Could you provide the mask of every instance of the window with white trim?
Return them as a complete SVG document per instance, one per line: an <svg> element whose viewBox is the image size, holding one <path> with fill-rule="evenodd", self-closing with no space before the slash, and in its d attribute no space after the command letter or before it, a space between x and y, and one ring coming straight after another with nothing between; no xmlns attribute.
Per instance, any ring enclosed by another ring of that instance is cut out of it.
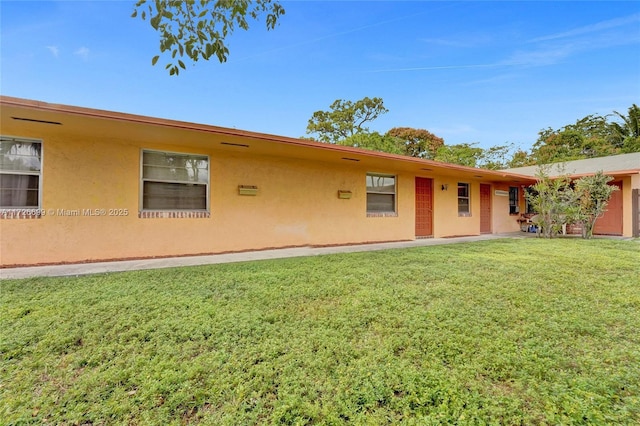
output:
<svg viewBox="0 0 640 426"><path fill-rule="evenodd" d="M41 196L40 192L41 184L42 142L40 141L0 136L0 209L39 209Z"/></svg>
<svg viewBox="0 0 640 426"><path fill-rule="evenodd" d="M146 150L142 150L141 189L141 202L142 210L205 211L209 208L208 196L209 192L209 156Z"/></svg>
<svg viewBox="0 0 640 426"><path fill-rule="evenodd" d="M367 204L367 213L396 213L396 176L390 175L367 173L366 178Z"/></svg>
<svg viewBox="0 0 640 426"><path fill-rule="evenodd" d="M470 183L464 183L458 182L458 216L470 216Z"/></svg>

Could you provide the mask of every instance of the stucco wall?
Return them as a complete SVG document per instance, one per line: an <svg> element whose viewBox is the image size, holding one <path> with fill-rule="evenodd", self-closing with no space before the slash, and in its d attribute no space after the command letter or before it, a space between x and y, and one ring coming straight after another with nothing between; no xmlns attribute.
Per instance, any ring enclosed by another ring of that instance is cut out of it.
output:
<svg viewBox="0 0 640 426"><path fill-rule="evenodd" d="M194 254L305 245L322 245L410 239L414 238L414 176L400 173L397 179L397 217L366 217L366 171L396 174L391 170L368 170L356 166L347 168L332 164L281 158L255 157L248 153L230 153L117 139L85 139L66 134L43 137L42 207L46 214L38 219L4 219L0 222L2 236L0 243L1 261L3 265L44 263ZM140 157L142 148L210 155L210 218L139 218ZM259 188L257 196L239 196L237 185L254 185ZM108 215L90 216L82 214L86 210L104 209ZM350 190L353 194L351 199L338 199L337 190ZM128 215L109 216L110 212L121 215L126 208ZM30 133L16 136L35 137L40 135Z"/></svg>
<svg viewBox="0 0 640 426"><path fill-rule="evenodd" d="M632 188L640 188L640 175L634 175L634 176L622 178L623 215L622 217L623 231L623 236L628 237L633 236L633 223L632 200Z"/></svg>
<svg viewBox="0 0 640 426"><path fill-rule="evenodd" d="M444 237L470 235L478 235L480 226L479 189L479 183L471 181L467 179L459 179L447 177L440 177L436 176L434 180L434 237ZM458 216L458 195L457 190L458 182L466 183L470 183L470 204L471 214L468 216ZM447 185L447 189L442 191L442 185Z"/></svg>
<svg viewBox="0 0 640 426"><path fill-rule="evenodd" d="M480 183L486 180L492 187L492 233L519 230L515 217L508 215L508 197L495 196L495 189L508 189L508 184L497 184L476 174L482 171L437 167L438 173L422 165L408 165L398 160L379 158L353 161L322 149L293 147L285 143L266 145L248 136L228 136L223 133L195 131L187 126L140 123L133 119L120 120L61 114L43 117L48 124L14 119L3 109L2 130L3 135L42 140L42 183L41 192L43 217L36 219L0 219L0 265L15 265L87 261L211 253L293 246L350 244L385 241L410 240L415 237L415 176L433 179L433 237L444 237L480 234ZM210 185L210 216L198 218L140 218L140 165L142 149L209 155ZM382 217L368 216L366 210L366 172L397 175L397 215ZM470 183L470 216L458 215L457 182ZM238 195L238 185L258 186L257 196ZM251 144L251 148L229 148L221 144L228 141ZM338 199L338 190L352 191L351 199ZM40 116L24 112L29 118ZM101 212L96 216L84 212Z"/></svg>
<svg viewBox="0 0 640 426"><path fill-rule="evenodd" d="M493 202L494 210L492 211L494 228L493 229L494 233L504 233L520 231L520 226L518 220L521 214L525 212L525 206L524 193L520 184L514 183L510 185L501 183L492 186ZM508 192L510 186L519 187L519 213L514 215L509 215L509 199ZM502 191L507 195L496 195L494 191Z"/></svg>

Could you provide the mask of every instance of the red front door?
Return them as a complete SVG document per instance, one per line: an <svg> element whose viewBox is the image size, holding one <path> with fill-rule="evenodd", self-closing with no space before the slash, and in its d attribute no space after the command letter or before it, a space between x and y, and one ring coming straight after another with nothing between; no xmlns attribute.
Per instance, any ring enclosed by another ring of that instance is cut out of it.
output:
<svg viewBox="0 0 640 426"><path fill-rule="evenodd" d="M622 181L615 182L611 183L619 188L619 190L612 193L611 197L607 206L607 210L604 215L596 220L593 232L594 234L603 235L622 235L623 231L623 218L622 220L623 210Z"/></svg>
<svg viewBox="0 0 640 426"><path fill-rule="evenodd" d="M480 184L480 234L492 233L491 210L491 186L487 184Z"/></svg>
<svg viewBox="0 0 640 426"><path fill-rule="evenodd" d="M424 237L433 236L433 227L432 223L433 219L433 204L432 179L416 177L415 180L415 207L416 211L415 218L415 233L416 237Z"/></svg>

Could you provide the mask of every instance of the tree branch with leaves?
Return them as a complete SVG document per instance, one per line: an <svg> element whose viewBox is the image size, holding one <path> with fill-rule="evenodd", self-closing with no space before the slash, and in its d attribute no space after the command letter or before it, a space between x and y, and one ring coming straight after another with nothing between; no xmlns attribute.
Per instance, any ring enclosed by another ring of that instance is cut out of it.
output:
<svg viewBox="0 0 640 426"><path fill-rule="evenodd" d="M272 0L189 0L185 1L175 0L139 0L135 5L132 17L148 20L153 29L160 33L160 54L167 52L171 57L165 67L171 75L178 75L181 69L187 69L182 58L187 58L194 63L201 59L206 61L215 56L221 63L226 62L229 52L226 39L237 28L249 30L249 19L257 20L265 14L267 30L274 29L285 10L279 2ZM160 58L159 54L151 58L154 66Z"/></svg>

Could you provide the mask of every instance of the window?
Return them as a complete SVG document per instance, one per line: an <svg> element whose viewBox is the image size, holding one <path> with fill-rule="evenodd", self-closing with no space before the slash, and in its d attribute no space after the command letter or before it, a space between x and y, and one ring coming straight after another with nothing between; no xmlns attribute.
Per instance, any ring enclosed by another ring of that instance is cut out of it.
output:
<svg viewBox="0 0 640 426"><path fill-rule="evenodd" d="M470 215L470 204L469 187L469 183L458 183L458 216L466 216Z"/></svg>
<svg viewBox="0 0 640 426"><path fill-rule="evenodd" d="M152 151L142 151L142 210L208 210L209 162L208 156Z"/></svg>
<svg viewBox="0 0 640 426"><path fill-rule="evenodd" d="M24 209L29 208L36 209L40 207L41 169L42 157L42 143L38 141L19 139L8 137L0 137L0 208L7 209Z"/></svg>
<svg viewBox="0 0 640 426"><path fill-rule="evenodd" d="M513 215L519 213L519 188L517 187L509 187L509 214Z"/></svg>
<svg viewBox="0 0 640 426"><path fill-rule="evenodd" d="M395 201L396 197L396 177L392 175L372 174L367 174L366 179L367 201L367 213L394 213L396 210L396 205Z"/></svg>

